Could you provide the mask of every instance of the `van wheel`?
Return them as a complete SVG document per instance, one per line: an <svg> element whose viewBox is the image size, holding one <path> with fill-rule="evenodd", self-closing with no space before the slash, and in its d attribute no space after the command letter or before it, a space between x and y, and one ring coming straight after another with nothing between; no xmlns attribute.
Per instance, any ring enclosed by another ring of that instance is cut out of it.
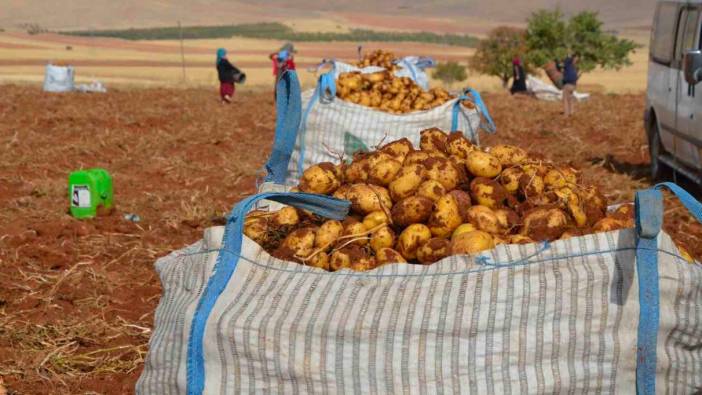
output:
<svg viewBox="0 0 702 395"><path fill-rule="evenodd" d="M658 159L664 151L661 143L660 136L656 122L653 123L649 137L650 170L652 181L658 181L663 177L664 169L664 164Z"/></svg>

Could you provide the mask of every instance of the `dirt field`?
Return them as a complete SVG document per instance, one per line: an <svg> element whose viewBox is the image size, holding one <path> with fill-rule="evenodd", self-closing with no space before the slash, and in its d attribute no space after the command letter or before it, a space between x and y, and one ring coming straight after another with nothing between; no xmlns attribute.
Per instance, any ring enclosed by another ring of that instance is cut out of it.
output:
<svg viewBox="0 0 702 395"><path fill-rule="evenodd" d="M0 375L10 394L83 393L130 394L141 369L161 288L153 266L155 259L199 239L206 227L219 223L233 204L254 190L255 178L270 149L274 123L272 95L268 92L238 94L233 106L220 105L213 89L167 89L113 90L101 96L80 94L41 95L37 86L5 85L0 96L0 334ZM647 185L647 148L642 125L643 95L595 95L589 102L579 105L575 118L563 120L558 103L539 102L496 93L483 95L499 128L498 135L483 138L483 143L508 142L583 169L586 178L605 187L611 202L630 201L636 189ZM112 215L84 221L73 220L67 213L67 174L73 169L104 166L114 177L116 210ZM702 255L702 230L678 203L668 202L665 227L700 259ZM140 223L123 219L126 212L140 215Z"/></svg>

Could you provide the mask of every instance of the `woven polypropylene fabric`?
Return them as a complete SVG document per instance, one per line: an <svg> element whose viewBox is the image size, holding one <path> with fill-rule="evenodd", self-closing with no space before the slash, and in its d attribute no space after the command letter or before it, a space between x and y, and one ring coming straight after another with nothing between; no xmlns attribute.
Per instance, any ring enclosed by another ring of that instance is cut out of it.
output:
<svg viewBox="0 0 702 395"><path fill-rule="evenodd" d="M304 168L320 162L338 162L341 154L348 158L350 153L345 152L345 142L350 138L360 141L370 149L381 143L385 143L402 138L408 138L415 146L419 147L419 132L427 128L436 127L446 131L451 131L453 110L456 103L455 99L431 110L395 115L336 99L329 102L312 100L315 95L313 90L302 93L302 106L306 113L303 117L288 167L287 184L296 184L300 174L300 165ZM475 110L464 109L458 119L456 129L462 131L469 138L475 140L480 123L480 114Z"/></svg>
<svg viewBox="0 0 702 395"><path fill-rule="evenodd" d="M639 312L634 229L558 241L550 245L500 246L477 259L453 256L431 266L391 264L363 274L346 271L330 273L273 258L246 238L236 272L215 305L205 328L205 393L482 393L553 393L578 392L631 393L635 387L637 330ZM137 386L138 393L178 394L185 391L185 347L194 308L218 255L224 228L210 228L202 242L161 259L156 265L165 290L155 316L155 327L145 365ZM702 385L702 267L685 262L668 236L662 233L657 240L660 278L660 322L657 347L658 362L656 388L659 393L690 393Z"/></svg>

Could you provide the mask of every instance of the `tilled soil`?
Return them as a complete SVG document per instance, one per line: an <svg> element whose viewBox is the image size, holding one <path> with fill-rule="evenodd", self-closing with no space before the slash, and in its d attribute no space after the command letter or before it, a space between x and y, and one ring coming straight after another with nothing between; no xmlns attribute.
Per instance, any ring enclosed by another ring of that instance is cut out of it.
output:
<svg viewBox="0 0 702 395"><path fill-rule="evenodd" d="M75 94L43 95L37 86L1 86L0 104L0 375L9 393L95 393L120 394L132 392L142 365L161 288L152 264L159 257L198 240L206 227L221 223L230 206L255 190L255 180L271 148L274 131L273 97L270 92L239 94L232 105L219 104L216 90L155 89L143 90L113 90L106 94ZM647 147L642 124L643 95L596 95L578 107L574 118L564 119L559 104L487 93L485 99L500 130L497 135L483 137L483 143L512 142L543 156L581 168L585 179L603 187L612 202L631 201L635 190L651 185L647 175ZM116 208L111 214L80 222L67 214L67 176L72 169L102 167L113 174ZM665 228L698 258L702 257L702 229L677 202L668 199ZM140 222L124 219L125 214L138 214Z"/></svg>

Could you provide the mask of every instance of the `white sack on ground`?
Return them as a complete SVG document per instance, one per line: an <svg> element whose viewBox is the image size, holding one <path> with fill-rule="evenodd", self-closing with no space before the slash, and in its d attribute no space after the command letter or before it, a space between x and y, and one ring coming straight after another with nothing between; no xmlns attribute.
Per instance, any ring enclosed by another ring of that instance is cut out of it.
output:
<svg viewBox="0 0 702 395"><path fill-rule="evenodd" d="M539 99L549 101L558 101L562 100L562 91L557 88L550 83L548 83L532 75L528 75L526 83L528 91L535 95ZM577 101L583 101L589 98L590 94L586 93L582 93L575 91L574 96Z"/></svg>

